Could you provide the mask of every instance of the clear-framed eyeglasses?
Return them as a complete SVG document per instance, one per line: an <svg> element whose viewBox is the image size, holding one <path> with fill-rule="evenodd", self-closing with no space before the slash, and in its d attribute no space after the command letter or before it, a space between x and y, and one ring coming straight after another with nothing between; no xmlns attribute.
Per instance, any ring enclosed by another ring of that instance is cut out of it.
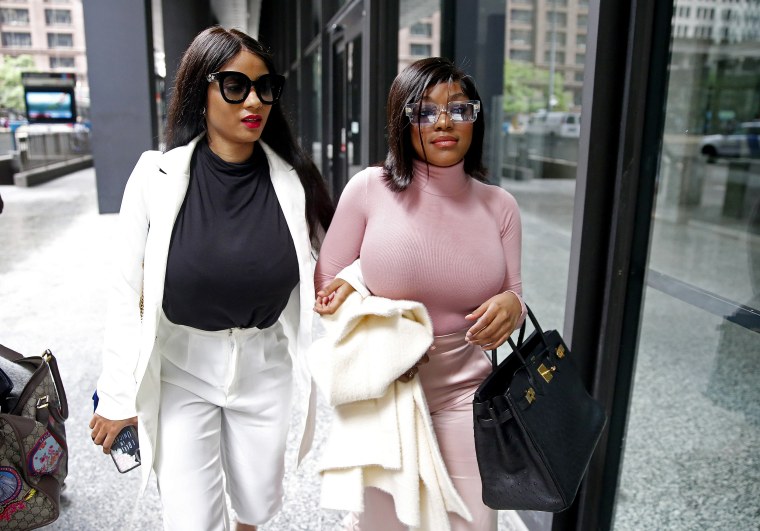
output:
<svg viewBox="0 0 760 531"><path fill-rule="evenodd" d="M431 102L421 102L405 105L404 110L405 114L409 119L412 124L422 126L434 125L439 119L442 112L446 112L453 123L470 123L475 121L482 105L479 100L468 100L466 101L454 101L448 102L445 106L436 104Z"/></svg>
<svg viewBox="0 0 760 531"><path fill-rule="evenodd" d="M253 87L257 96L263 104L271 105L277 102L281 94L285 81L285 77L277 74L265 74L254 80L249 79L245 74L234 71L222 71L213 73L206 75L206 80L210 83L216 81L219 85L222 97L227 103L234 104L242 103L248 96Z"/></svg>

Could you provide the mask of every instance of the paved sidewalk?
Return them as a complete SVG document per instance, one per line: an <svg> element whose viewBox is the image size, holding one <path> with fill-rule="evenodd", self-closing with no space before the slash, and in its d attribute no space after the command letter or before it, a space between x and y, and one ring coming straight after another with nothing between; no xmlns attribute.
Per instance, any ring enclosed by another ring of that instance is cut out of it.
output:
<svg viewBox="0 0 760 531"><path fill-rule="evenodd" d="M98 215L94 169L86 169L33 188L0 186L6 209L0 216L0 342L27 355L37 354L49 347L57 357L68 396L71 414L67 423L67 438L70 449L69 475L59 520L45 529L72 531L134 530L160 530L161 526L159 497L153 482L137 506L135 502L139 487L139 470L119 475L111 460L90 443L88 425L92 410L91 396L101 367L100 356L106 306L106 277L111 268L111 241L117 215ZM285 503L282 512L261 531L334 530L342 518L340 513L319 509L319 480L316 464L329 422L329 409L320 403L314 452L298 472L293 470L293 444L289 445ZM507 513L501 513L500 530L519 530Z"/></svg>

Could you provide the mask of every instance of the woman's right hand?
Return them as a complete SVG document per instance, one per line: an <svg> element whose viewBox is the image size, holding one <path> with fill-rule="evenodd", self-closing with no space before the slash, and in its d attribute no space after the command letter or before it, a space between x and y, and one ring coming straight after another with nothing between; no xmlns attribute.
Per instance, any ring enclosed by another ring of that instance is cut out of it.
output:
<svg viewBox="0 0 760 531"><path fill-rule="evenodd" d="M102 445L104 453L109 454L113 443L115 439L123 428L129 425L137 426L137 417L120 420L109 420L95 413L88 426L92 429L91 436L94 444L98 445Z"/></svg>
<svg viewBox="0 0 760 531"><path fill-rule="evenodd" d="M350 294L356 291L348 282L342 279L335 278L329 285L317 292L314 311L321 315L331 315L343 304Z"/></svg>

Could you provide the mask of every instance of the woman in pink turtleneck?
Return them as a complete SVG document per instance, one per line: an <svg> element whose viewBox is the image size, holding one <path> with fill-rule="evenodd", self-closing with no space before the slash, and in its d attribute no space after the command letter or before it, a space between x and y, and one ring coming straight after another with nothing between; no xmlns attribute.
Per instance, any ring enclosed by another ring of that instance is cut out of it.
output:
<svg viewBox="0 0 760 531"><path fill-rule="evenodd" d="M432 318L435 338L427 354L400 379L406 381L418 375L425 392L438 443L451 478L474 518L472 523L450 514L453 531L495 531L497 515L481 502L481 487L474 447L471 400L478 385L491 369L483 350L500 346L523 319L525 310L521 297L521 223L516 200L501 187L486 184L482 153L485 127L477 90L472 80L445 58L428 58L413 63L394 80L387 100L389 153L382 167L369 167L353 177L343 192L334 218L324 241L316 268L317 313L332 314L355 288L335 275L359 258L364 284L374 296L423 302ZM405 529L395 518L391 496L371 487L365 490L365 512L356 516L360 531Z"/></svg>

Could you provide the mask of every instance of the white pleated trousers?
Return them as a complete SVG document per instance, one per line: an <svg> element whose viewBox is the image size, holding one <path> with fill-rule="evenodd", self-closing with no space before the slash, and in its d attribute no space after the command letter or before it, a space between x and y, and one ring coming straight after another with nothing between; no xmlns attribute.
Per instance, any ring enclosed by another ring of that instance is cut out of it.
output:
<svg viewBox="0 0 760 531"><path fill-rule="evenodd" d="M158 346L162 355L161 392L155 467L163 510L164 529L170 531L191 531L226 530L230 528L226 494L238 522L259 525L272 518L282 505L285 445L291 411L292 363L287 350L287 341L279 322L267 329L234 329L210 332L172 323L162 314L158 332Z"/></svg>

